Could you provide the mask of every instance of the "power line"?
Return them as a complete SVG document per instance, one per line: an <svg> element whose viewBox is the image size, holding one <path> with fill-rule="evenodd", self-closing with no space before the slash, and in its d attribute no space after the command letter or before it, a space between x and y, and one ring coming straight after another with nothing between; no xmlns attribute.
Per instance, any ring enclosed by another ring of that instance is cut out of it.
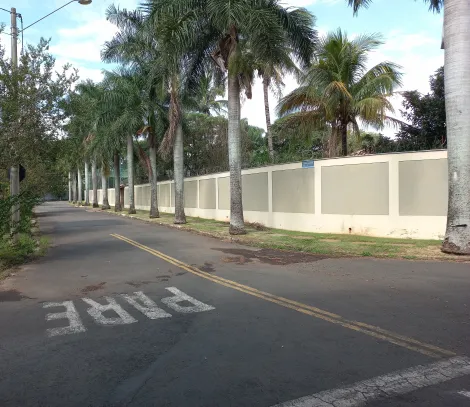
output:
<svg viewBox="0 0 470 407"><path fill-rule="evenodd" d="M10 15L11 13L11 11L0 7L0 11L1 10L8 12Z"/></svg>
<svg viewBox="0 0 470 407"><path fill-rule="evenodd" d="M78 0L72 0L57 9L48 14L24 28L21 30L23 31L34 25L39 22L43 20L49 16L60 10L70 4Z"/></svg>

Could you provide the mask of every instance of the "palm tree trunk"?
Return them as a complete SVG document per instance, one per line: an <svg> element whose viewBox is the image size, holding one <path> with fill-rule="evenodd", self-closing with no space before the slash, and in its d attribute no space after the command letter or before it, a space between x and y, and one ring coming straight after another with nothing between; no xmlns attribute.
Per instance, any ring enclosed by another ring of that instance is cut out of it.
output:
<svg viewBox="0 0 470 407"><path fill-rule="evenodd" d="M274 160L274 152L271 128L270 110L269 105L269 83L270 81L268 77L264 76L263 79L264 102L265 111L266 125L266 130L267 128L266 134L268 142L268 149L271 162L275 161Z"/></svg>
<svg viewBox="0 0 470 407"><path fill-rule="evenodd" d="M155 146L149 146L150 164L150 182L151 196L150 209L150 213L149 218L156 218L160 217L158 207L157 184L157 163L156 150Z"/></svg>
<svg viewBox="0 0 470 407"><path fill-rule="evenodd" d="M72 183L73 199L73 203L76 203L77 201L77 183L76 174L73 170L72 173Z"/></svg>
<svg viewBox="0 0 470 407"><path fill-rule="evenodd" d="M80 206L82 203L82 179L81 174L80 167L77 168L78 186L78 202Z"/></svg>
<svg viewBox="0 0 470 407"><path fill-rule="evenodd" d="M122 209L120 201L120 157L118 152L116 151L114 154L114 177L115 199L115 212L119 212L123 210Z"/></svg>
<svg viewBox="0 0 470 407"><path fill-rule="evenodd" d="M110 209L110 207L108 197L108 186L107 177L104 170L102 170L102 197L103 195L102 209L105 210Z"/></svg>
<svg viewBox="0 0 470 407"><path fill-rule="evenodd" d="M89 206L90 205L89 194L89 189L90 191L89 184L89 165L87 160L85 160L85 174L84 172L85 180L85 206Z"/></svg>
<svg viewBox="0 0 470 407"><path fill-rule="evenodd" d="M69 171L68 178L69 197L69 202L73 202L72 185L72 173L73 172Z"/></svg>
<svg viewBox="0 0 470 407"><path fill-rule="evenodd" d="M348 154L348 149L347 130L347 124L341 124L341 133L342 151L342 156L347 156Z"/></svg>
<svg viewBox="0 0 470 407"><path fill-rule="evenodd" d="M99 207L98 200L98 192L97 194L98 187L97 168L95 159L92 159L91 165L92 169L92 183L93 193L92 206L93 208L97 208Z"/></svg>
<svg viewBox="0 0 470 407"><path fill-rule="evenodd" d="M245 234L242 197L241 168L241 149L240 126L240 88L238 76L229 74L228 79L228 149L229 159L230 181L230 224L229 233L233 235Z"/></svg>
<svg viewBox="0 0 470 407"><path fill-rule="evenodd" d="M174 224L186 224L186 218L184 208L184 156L183 133L181 119L177 126L173 151L174 165L175 196L175 217Z"/></svg>
<svg viewBox="0 0 470 407"><path fill-rule="evenodd" d="M337 140L338 136L337 131L338 129L336 124L332 122L331 132L329 140L328 153L329 158L332 158L336 156L337 152Z"/></svg>
<svg viewBox="0 0 470 407"><path fill-rule="evenodd" d="M136 214L135 205L135 200L134 177L134 157L133 136L128 134L127 141L127 154L128 176L129 200L129 207L128 214Z"/></svg>
<svg viewBox="0 0 470 407"><path fill-rule="evenodd" d="M444 4L445 81L446 122L447 134L448 166L448 181L449 185L447 227L442 249L446 253L470 255L470 2L466 0L446 0Z"/></svg>

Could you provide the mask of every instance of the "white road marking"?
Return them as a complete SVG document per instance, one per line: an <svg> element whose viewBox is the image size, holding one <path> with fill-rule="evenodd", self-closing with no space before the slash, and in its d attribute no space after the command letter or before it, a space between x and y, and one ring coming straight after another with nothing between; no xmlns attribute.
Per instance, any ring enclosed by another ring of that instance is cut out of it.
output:
<svg viewBox="0 0 470 407"><path fill-rule="evenodd" d="M45 316L46 321L49 321L61 319L69 319L69 325L64 327L52 328L48 328L45 333L50 337L62 335L78 333L87 331L83 324L77 311L72 301L66 301L64 302L48 302L43 304L43 308L65 307L65 312L55 313L50 313Z"/></svg>
<svg viewBox="0 0 470 407"><path fill-rule="evenodd" d="M457 394L464 396L468 398L470 398L470 391L466 391L465 390L457 392Z"/></svg>
<svg viewBox="0 0 470 407"><path fill-rule="evenodd" d="M157 306L155 302L148 297L142 292L136 292L135 291L133 295L123 294L120 295L130 304L150 319L155 320L153 319L166 318L173 316Z"/></svg>
<svg viewBox="0 0 470 407"><path fill-rule="evenodd" d="M166 297L161 300L164 304L176 311L182 313L191 313L202 312L211 310L215 309L214 307L201 302L186 294L181 291L175 287L169 287L165 289L174 294L174 297ZM182 306L177 303L183 302L184 300L193 304L193 306Z"/></svg>
<svg viewBox="0 0 470 407"><path fill-rule="evenodd" d="M82 298L82 300L91 306L87 311L89 315L93 317L96 323L102 325L122 325L129 324L137 322L137 320L124 310L116 301L116 300L110 297L104 297L109 303L104 305L88 298ZM102 313L107 311L113 311L119 316L113 318L105 317Z"/></svg>
<svg viewBox="0 0 470 407"><path fill-rule="evenodd" d="M391 397L414 391L421 388L441 383L459 377L470 374L470 357L458 356L427 365L422 365L380 376L348 386L331 390L324 391L308 396L276 405L275 407L352 407L362 406L371 401L377 399Z"/></svg>

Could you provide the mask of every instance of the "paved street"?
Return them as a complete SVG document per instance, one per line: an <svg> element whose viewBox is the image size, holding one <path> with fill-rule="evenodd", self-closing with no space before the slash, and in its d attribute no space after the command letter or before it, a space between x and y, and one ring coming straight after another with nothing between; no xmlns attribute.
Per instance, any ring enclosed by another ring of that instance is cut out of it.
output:
<svg viewBox="0 0 470 407"><path fill-rule="evenodd" d="M38 208L42 232L51 239L52 247L44 258L28 265L0 285L0 407L55 406L191 406L321 406L470 406L470 311L470 264L339 258L329 258L249 248L169 228L58 203L48 203Z"/></svg>

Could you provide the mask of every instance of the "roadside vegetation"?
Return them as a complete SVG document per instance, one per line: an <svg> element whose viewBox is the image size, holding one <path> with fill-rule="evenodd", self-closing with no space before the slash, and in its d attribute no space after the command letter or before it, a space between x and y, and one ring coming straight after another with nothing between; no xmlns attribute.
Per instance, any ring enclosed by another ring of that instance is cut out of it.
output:
<svg viewBox="0 0 470 407"><path fill-rule="evenodd" d="M440 251L441 240L428 240L389 238L380 238L368 236L341 234L309 233L267 228L263 225L258 223L246 223L247 235L232 237L229 232L229 224L225 222L193 217L187 217L187 223L183 225L173 225L174 214L160 213L160 218L154 219L149 219L149 211L137 210L135 214L129 215L124 213L120 216L127 216L150 223L172 227L224 240L228 240L255 247L294 251L330 257L364 257L387 258L414 260L448 260L463 261L462 257L445 254ZM106 211L114 214L113 209Z"/></svg>

